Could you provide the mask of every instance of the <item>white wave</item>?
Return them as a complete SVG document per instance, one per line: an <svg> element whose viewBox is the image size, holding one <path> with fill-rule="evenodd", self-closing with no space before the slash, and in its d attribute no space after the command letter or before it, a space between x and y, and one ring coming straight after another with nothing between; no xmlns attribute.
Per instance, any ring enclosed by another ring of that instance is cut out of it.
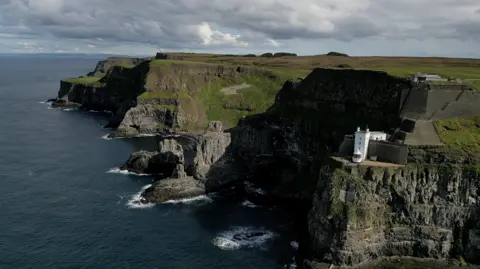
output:
<svg viewBox="0 0 480 269"><path fill-rule="evenodd" d="M149 174L137 173L126 170L122 170L119 168L112 168L108 170L107 173L111 173L118 174L126 175L143 176L151 176L151 174Z"/></svg>
<svg viewBox="0 0 480 269"><path fill-rule="evenodd" d="M262 248L265 243L277 235L273 232L269 231L262 228L243 227L233 226L230 230L222 232L212 240L213 244L223 250L235 250L243 248ZM262 233L257 236L252 236L248 237L248 235L253 233Z"/></svg>
<svg viewBox="0 0 480 269"><path fill-rule="evenodd" d="M166 204L180 204L178 203L186 204L190 204L200 202L212 202L213 200L209 197L206 195L199 195L201 196L197 196L188 198L171 200L164 202Z"/></svg>
<svg viewBox="0 0 480 269"><path fill-rule="evenodd" d="M150 183L149 185L143 186L140 191L131 196L131 198L127 201L126 206L129 208L136 209L140 208L141 209L154 207L156 205L152 203L142 203L143 198L144 199L141 195L145 190L152 186Z"/></svg>
<svg viewBox="0 0 480 269"><path fill-rule="evenodd" d="M242 202L241 205L245 207L247 207L254 208L259 207L259 206L255 204L248 200L246 200Z"/></svg>
<svg viewBox="0 0 480 269"><path fill-rule="evenodd" d="M68 108L64 109L61 110L65 111L76 111L79 109L75 108Z"/></svg>
<svg viewBox="0 0 480 269"><path fill-rule="evenodd" d="M113 138L108 137L110 136L110 132L109 134L105 134L104 136L100 137L105 140L113 140Z"/></svg>
<svg viewBox="0 0 480 269"><path fill-rule="evenodd" d="M295 260L295 258L294 256L292 263L288 264L287 264L283 267L286 269L296 269L297 267Z"/></svg>
<svg viewBox="0 0 480 269"><path fill-rule="evenodd" d="M156 133L153 133L149 134L140 134L135 137L152 137L160 135L161 134Z"/></svg>
<svg viewBox="0 0 480 269"><path fill-rule="evenodd" d="M42 101L38 103L42 104L50 104L53 102L49 101Z"/></svg>
<svg viewBox="0 0 480 269"><path fill-rule="evenodd" d="M92 113L100 113L111 114L112 116L113 112L106 110L100 111L94 110L90 110L87 112Z"/></svg>
<svg viewBox="0 0 480 269"><path fill-rule="evenodd" d="M267 194L265 190L261 188L255 187L255 185L253 183L249 182L245 182L245 189L248 191L259 194L260 195L265 195Z"/></svg>
<svg viewBox="0 0 480 269"><path fill-rule="evenodd" d="M297 241L294 241L290 242L290 245L293 249L298 250L299 246L299 243Z"/></svg>

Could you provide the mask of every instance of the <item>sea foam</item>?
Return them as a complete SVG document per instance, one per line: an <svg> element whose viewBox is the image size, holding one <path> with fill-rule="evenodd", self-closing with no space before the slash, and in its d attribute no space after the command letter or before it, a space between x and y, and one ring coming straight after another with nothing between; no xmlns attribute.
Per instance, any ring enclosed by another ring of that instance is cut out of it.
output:
<svg viewBox="0 0 480 269"><path fill-rule="evenodd" d="M187 198L171 200L166 201L165 204L189 204L201 202L205 202L208 203L213 201L214 200L206 195L201 195L199 196L191 197Z"/></svg>
<svg viewBox="0 0 480 269"><path fill-rule="evenodd" d="M259 206L255 204L248 200L246 200L242 202L241 205L245 207L254 208L259 207Z"/></svg>
<svg viewBox="0 0 480 269"><path fill-rule="evenodd" d="M122 170L119 168L112 168L108 170L107 173L120 174L125 175L142 176L151 176L151 174L136 173L126 170Z"/></svg>
<svg viewBox="0 0 480 269"><path fill-rule="evenodd" d="M273 239L276 235L275 233L262 228L244 227L234 226L229 230L225 231L216 236L212 241L213 244L223 250L236 250L244 248L262 248L263 250L263 245L269 240ZM246 235L253 233L257 233L259 232L264 234L257 236L253 236L247 239ZM242 238L235 238L236 234L237 235Z"/></svg>
<svg viewBox="0 0 480 269"><path fill-rule="evenodd" d="M151 203L147 203L147 204L140 202L144 199L141 195L144 191L152 186L153 185L149 184L142 187L140 191L132 195L128 201L127 201L126 205L128 208L137 209L141 209L150 208L155 206L155 204Z"/></svg>

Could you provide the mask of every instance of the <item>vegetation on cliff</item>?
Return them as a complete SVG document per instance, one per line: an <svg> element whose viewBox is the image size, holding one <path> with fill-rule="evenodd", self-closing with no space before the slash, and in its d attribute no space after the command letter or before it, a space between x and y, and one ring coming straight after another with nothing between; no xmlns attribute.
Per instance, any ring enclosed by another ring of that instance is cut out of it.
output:
<svg viewBox="0 0 480 269"><path fill-rule="evenodd" d="M435 127L443 143L452 148L468 152L475 153L480 153L480 115L473 115L468 117L449 119L441 120L434 122Z"/></svg>
<svg viewBox="0 0 480 269"><path fill-rule="evenodd" d="M101 86L105 85L104 83L100 81L101 77L87 76L82 76L82 77L66 79L63 81L75 84L91 85L96 86Z"/></svg>

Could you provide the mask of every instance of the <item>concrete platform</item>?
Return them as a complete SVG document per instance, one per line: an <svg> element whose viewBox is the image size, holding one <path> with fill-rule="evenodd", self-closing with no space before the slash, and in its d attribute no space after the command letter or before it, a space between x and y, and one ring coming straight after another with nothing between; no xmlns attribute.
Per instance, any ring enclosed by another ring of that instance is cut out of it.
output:
<svg viewBox="0 0 480 269"><path fill-rule="evenodd" d="M404 165L390 163L367 160L366 160L361 163L353 163L349 157L333 156L331 158L336 161L340 162L347 166L356 167L360 166L373 167L390 167L397 168L404 167Z"/></svg>
<svg viewBox="0 0 480 269"><path fill-rule="evenodd" d="M444 145L441 141L434 127L433 122L425 120L417 120L413 134L407 134L404 144L416 146L421 145L429 145L442 146Z"/></svg>

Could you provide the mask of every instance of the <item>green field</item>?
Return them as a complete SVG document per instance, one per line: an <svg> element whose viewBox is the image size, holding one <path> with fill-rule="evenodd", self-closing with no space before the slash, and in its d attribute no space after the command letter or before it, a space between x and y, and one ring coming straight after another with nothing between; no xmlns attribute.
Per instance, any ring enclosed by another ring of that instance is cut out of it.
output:
<svg viewBox="0 0 480 269"><path fill-rule="evenodd" d="M64 81L66 82L79 84L90 85L98 86L102 86L105 84L99 81L102 78L100 77L92 76L92 77L84 76L84 77L65 79Z"/></svg>
<svg viewBox="0 0 480 269"><path fill-rule="evenodd" d="M172 53L176 55L183 56L185 60L154 60L150 62L150 73L154 76L163 76L167 78L173 78L167 83L187 83L190 91L180 91L176 93L155 90L146 92L139 96L139 100L175 98L193 101L201 106L207 120L222 120L229 126L235 125L242 116L263 112L273 104L275 96L286 80L294 80L305 77L315 68L355 69L383 71L395 76L406 77L418 72L436 74L444 77L464 79L466 83L480 90L480 59L430 58L394 57L349 57L320 55L314 56L258 57L245 57L241 55L229 55L178 53ZM451 148L471 152L480 152L480 136L478 116L473 116L468 118L437 121L435 125L442 141ZM182 72L195 72L196 68L218 68L222 66L229 67L244 66L255 67L256 70L263 70L275 74L275 78L268 77L262 72L239 76L224 76L204 80L175 77L182 76ZM100 86L104 85L100 80L103 74L93 77L70 78L64 81L81 84ZM250 87L237 90L236 94L228 95L221 91L224 87L248 83ZM117 63L110 63L114 66L134 67L121 59ZM182 67L176 71L172 71L172 66ZM198 89L192 92L191 88ZM180 89L180 85L175 86Z"/></svg>
<svg viewBox="0 0 480 269"><path fill-rule="evenodd" d="M458 118L435 121L434 124L438 134L443 143L449 147L453 149L460 150L465 152L474 153L480 153L480 115L473 115L469 117Z"/></svg>

